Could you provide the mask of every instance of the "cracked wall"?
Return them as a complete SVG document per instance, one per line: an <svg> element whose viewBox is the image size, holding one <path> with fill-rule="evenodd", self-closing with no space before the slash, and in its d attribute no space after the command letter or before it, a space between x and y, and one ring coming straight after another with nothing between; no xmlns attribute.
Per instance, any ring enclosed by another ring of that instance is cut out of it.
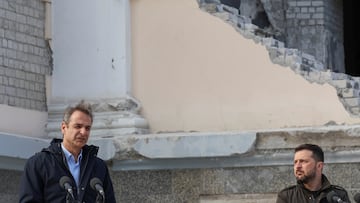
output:
<svg viewBox="0 0 360 203"><path fill-rule="evenodd" d="M199 5L206 11L219 17L233 26L243 35L258 41L269 41L267 38L273 39L274 42L265 44L268 48L271 59L274 63L286 66L290 66L295 71L311 82L321 83L328 83L335 87L339 98L344 107L351 115L356 117L360 114L359 107L360 102L359 97L359 77L343 74L338 72L345 72L344 67L344 45L342 37L344 29L342 13L346 11L351 12L346 19L348 21L350 16L355 16L348 4L343 12L342 2L338 1L325 2L319 1L314 2L306 1L271 1L271 3L264 1L256 1L252 2L242 1L238 2L240 9L234 8L233 1L223 1L211 0L209 1L199 1ZM261 7L266 8L267 14L265 20L270 19L271 24L267 27L259 27L253 19L260 10ZM353 70L356 63L351 57L357 54L357 51L352 48L347 71L357 76L357 70ZM294 32L293 37L282 40L278 33L270 30L271 27L277 27L281 33ZM294 51L298 62L284 60L282 57ZM251 11L241 13L241 8L243 3ZM356 44L357 37L349 36L346 41L354 40L354 44ZM298 44L295 49L291 49L291 44ZM284 29L280 29L281 26L273 26L282 23ZM308 54L313 46L314 54ZM284 11L286 11L282 18L278 16ZM295 42L289 44L289 39ZM230 16L224 15L227 12ZM348 45L347 50L351 49ZM306 35L300 36L305 33Z"/></svg>
<svg viewBox="0 0 360 203"><path fill-rule="evenodd" d="M132 2L133 64L133 85L134 95L142 104L141 114L148 120L152 132L224 131L315 126L321 126L327 124L353 124L359 122L356 88L357 80L346 75L328 71L321 62L312 55L297 49L287 48L285 43L272 37L268 32L253 24L249 18L239 15L239 10L220 3L188 1L181 2L157 0L158 9L144 1ZM339 96L341 92L346 93Z"/></svg>

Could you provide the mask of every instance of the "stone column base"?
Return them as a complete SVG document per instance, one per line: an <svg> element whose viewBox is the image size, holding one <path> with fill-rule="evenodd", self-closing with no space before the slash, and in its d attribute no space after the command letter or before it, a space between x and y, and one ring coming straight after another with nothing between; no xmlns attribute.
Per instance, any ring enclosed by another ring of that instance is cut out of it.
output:
<svg viewBox="0 0 360 203"><path fill-rule="evenodd" d="M94 115L94 119L90 137L112 137L130 134L144 134L149 133L148 122L138 114L140 107L139 103L134 98L128 97L123 98L91 100L85 100L92 105ZM54 138L61 138L62 136L60 129L64 111L69 105L73 106L81 100L73 101L58 101L60 100L50 103L48 111L48 122L46 128L49 137Z"/></svg>

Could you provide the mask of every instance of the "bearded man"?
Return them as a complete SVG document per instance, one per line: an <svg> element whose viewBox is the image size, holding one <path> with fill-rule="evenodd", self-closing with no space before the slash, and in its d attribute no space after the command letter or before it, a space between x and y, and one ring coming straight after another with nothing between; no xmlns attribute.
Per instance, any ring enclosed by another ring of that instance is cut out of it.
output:
<svg viewBox="0 0 360 203"><path fill-rule="evenodd" d="M303 144L295 148L294 163L294 174L297 180L297 184L284 189L279 192L277 198L276 203L331 203L335 202L332 197L340 198L344 202L350 203L348 195L346 190L341 187L336 185L332 185L324 174L322 173L324 165L324 154L322 149L318 145L310 144ZM328 195L330 193L333 195Z"/></svg>

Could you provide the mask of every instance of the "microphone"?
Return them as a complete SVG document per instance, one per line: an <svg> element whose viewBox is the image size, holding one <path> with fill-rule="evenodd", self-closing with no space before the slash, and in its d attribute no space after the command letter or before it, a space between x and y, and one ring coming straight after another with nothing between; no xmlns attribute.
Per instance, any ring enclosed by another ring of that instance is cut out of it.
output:
<svg viewBox="0 0 360 203"><path fill-rule="evenodd" d="M327 201L330 203L347 203L341 199L335 191L330 191L327 195Z"/></svg>
<svg viewBox="0 0 360 203"><path fill-rule="evenodd" d="M72 199L74 199L74 197L72 187L70 183L73 181L67 176L62 176L59 181L60 186L64 189L71 195Z"/></svg>
<svg viewBox="0 0 360 203"><path fill-rule="evenodd" d="M104 197L105 197L105 194L103 188L102 182L99 178L95 177L91 179L90 184L91 188L96 191L101 195Z"/></svg>
<svg viewBox="0 0 360 203"><path fill-rule="evenodd" d="M356 203L360 203L360 193L356 193L354 196L354 199Z"/></svg>

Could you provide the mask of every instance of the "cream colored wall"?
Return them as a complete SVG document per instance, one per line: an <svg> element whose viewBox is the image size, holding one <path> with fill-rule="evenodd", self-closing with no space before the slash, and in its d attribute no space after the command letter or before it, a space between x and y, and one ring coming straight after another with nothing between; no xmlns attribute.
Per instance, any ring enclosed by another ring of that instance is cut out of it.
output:
<svg viewBox="0 0 360 203"><path fill-rule="evenodd" d="M0 117L0 133L13 134L25 136L36 137L46 137L45 131L45 127L47 122L47 112L42 112L24 109L18 108L13 107L5 105L0 105L0 109L1 115L5 115ZM60 125L59 128L60 130Z"/></svg>
<svg viewBox="0 0 360 203"><path fill-rule="evenodd" d="M265 48L249 39L244 38L228 24L217 18L199 9L196 0L131 0L133 94L143 105L142 114L148 121L153 132L166 131L215 131L269 129L288 127L319 126L331 121L341 124L359 123L359 119L351 118L338 99L335 89L329 85L311 84L300 76L295 74L289 67L283 67L272 63Z"/></svg>

